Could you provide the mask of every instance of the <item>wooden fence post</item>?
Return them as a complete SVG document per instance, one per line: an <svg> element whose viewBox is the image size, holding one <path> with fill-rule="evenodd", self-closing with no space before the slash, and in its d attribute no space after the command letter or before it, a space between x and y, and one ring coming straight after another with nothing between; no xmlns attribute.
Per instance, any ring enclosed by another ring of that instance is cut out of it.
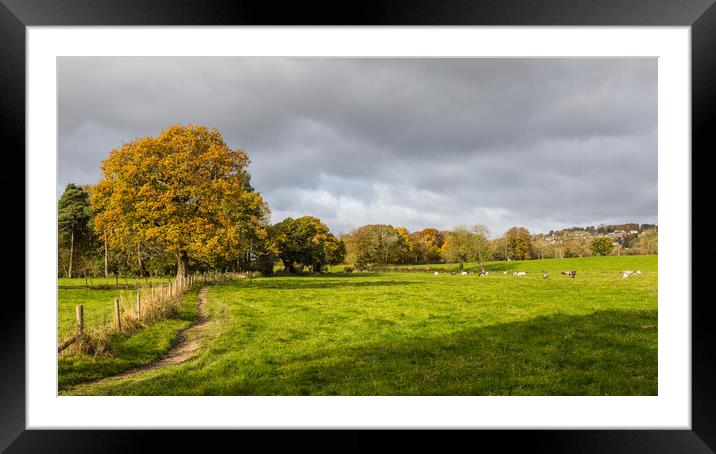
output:
<svg viewBox="0 0 716 454"><path fill-rule="evenodd" d="M81 334L83 331L84 326L83 313L83 305L76 305L76 320L78 331Z"/></svg>
<svg viewBox="0 0 716 454"><path fill-rule="evenodd" d="M137 293L136 304L136 315L138 319L141 319L141 293L138 289Z"/></svg>
<svg viewBox="0 0 716 454"><path fill-rule="evenodd" d="M117 330L121 333L121 311L119 298L114 298L114 302L115 322Z"/></svg>

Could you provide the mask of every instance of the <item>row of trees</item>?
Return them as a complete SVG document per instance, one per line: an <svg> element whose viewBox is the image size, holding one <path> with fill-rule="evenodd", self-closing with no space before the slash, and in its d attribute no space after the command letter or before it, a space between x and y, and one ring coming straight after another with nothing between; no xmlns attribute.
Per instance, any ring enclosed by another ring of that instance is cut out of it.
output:
<svg viewBox="0 0 716 454"><path fill-rule="evenodd" d="M411 233L406 228L380 224L372 224L361 227L339 237L346 243L346 261L360 270L372 265L395 264L413 264L477 262L481 264L489 260L519 260L592 256L590 255L658 254L658 237L656 228L644 229L630 249L623 248L619 242L605 236L594 236L594 232L587 234L583 231L569 229L548 235L542 234L532 235L525 227L511 227L499 238L489 239L489 230L483 225L457 226L451 230L438 230L431 227Z"/></svg>
<svg viewBox="0 0 716 454"><path fill-rule="evenodd" d="M477 261L482 262L489 259L488 231L485 226L477 225L470 228L459 226L451 231L439 231L433 227L410 233L405 227L395 227L385 224L372 224L361 227L341 236L341 240L346 244L346 262L360 269L377 264L407 264L436 263L444 261L455 262Z"/></svg>
<svg viewBox="0 0 716 454"><path fill-rule="evenodd" d="M230 150L217 130L193 125L184 126L174 125L154 137L141 138L113 149L101 167L103 178L94 186L68 185L58 203L58 256L61 276L110 274L137 275L176 273L177 281L183 281L190 270L257 271L270 274L279 260L289 273L307 268L319 272L327 265L346 263L362 268L378 264L406 264L484 262L490 260L523 260L535 258L620 254L625 249L619 242L616 248L609 238L595 240L596 230L572 229L533 236L525 227L511 227L502 237L490 240L488 228L483 225L459 226L445 232L429 227L416 232L385 224L365 225L337 238L317 217L288 218L271 226L269 207L252 186L247 167L250 161L245 150ZM658 248L656 232L655 228L632 233L638 240L638 253L655 254ZM600 231L611 232L607 227L599 226ZM637 224L624 226L639 230Z"/></svg>
<svg viewBox="0 0 716 454"><path fill-rule="evenodd" d="M346 244L346 262L360 269L371 265L390 264L421 264L447 262L454 263L476 262L480 264L493 259L532 259L532 238L527 229L520 227L511 228L498 240L489 240L489 231L486 226L479 224L470 227L459 225L450 230L442 231L432 228L428 228L415 232L410 232L405 228L382 224L364 225L340 237Z"/></svg>

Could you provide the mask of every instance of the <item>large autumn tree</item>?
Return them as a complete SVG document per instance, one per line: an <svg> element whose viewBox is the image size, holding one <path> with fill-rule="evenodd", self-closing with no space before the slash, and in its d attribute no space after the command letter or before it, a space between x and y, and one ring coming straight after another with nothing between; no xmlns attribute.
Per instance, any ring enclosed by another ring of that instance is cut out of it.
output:
<svg viewBox="0 0 716 454"><path fill-rule="evenodd" d="M219 260L232 260L244 253L253 239L266 235L260 231L268 227L268 208L258 193L252 189L247 168L249 158L244 150L234 150L228 147L217 130L195 125L173 125L154 137L140 138L111 151L109 157L101 164L102 180L93 188L91 200L95 213L94 226L100 235L106 234L112 247L130 252L145 249L159 250L174 256L177 264L177 283L183 286L188 272L189 259L212 264Z"/></svg>

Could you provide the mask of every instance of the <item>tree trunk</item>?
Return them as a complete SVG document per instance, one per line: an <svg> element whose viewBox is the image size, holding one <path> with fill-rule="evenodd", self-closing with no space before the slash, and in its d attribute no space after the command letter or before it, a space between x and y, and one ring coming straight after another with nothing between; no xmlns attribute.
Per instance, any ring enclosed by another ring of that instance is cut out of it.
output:
<svg viewBox="0 0 716 454"><path fill-rule="evenodd" d="M188 273L188 256L185 251L177 255L177 268L176 283L178 289L184 289L186 284Z"/></svg>
<svg viewBox="0 0 716 454"><path fill-rule="evenodd" d="M72 264L73 258L74 238L74 230L72 230L71 235L71 243L69 261L68 278L72 278Z"/></svg>
<svg viewBox="0 0 716 454"><path fill-rule="evenodd" d="M139 276L142 277L144 276L143 266L142 263L140 249L139 244L137 244L137 255L139 271Z"/></svg>
<svg viewBox="0 0 716 454"><path fill-rule="evenodd" d="M108 272L108 252L107 235L105 231L104 236L104 272L105 278L107 278L109 273Z"/></svg>

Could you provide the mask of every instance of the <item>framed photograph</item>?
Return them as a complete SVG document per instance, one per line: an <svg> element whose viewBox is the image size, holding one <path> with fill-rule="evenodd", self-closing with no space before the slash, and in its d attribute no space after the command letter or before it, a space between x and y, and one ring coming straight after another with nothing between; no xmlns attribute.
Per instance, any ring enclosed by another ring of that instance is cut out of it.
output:
<svg viewBox="0 0 716 454"><path fill-rule="evenodd" d="M0 446L8 452L122 450L167 434L158 429L327 429L353 447L370 447L376 429L469 429L449 433L468 443L487 440L551 452L712 452L716 449L713 336L706 300L692 299L692 155L710 146L716 96L716 8L712 1L587 3L457 2L446 7L433 2L360 4L348 15L314 6L279 8L252 2L174 2L167 8L135 2L0 1L2 130L9 148L26 150L26 306L8 306L3 320L2 424ZM173 440L184 450L200 445L195 432L171 430ZM266 432L244 432L244 440L265 441ZM423 434L412 431L412 443L423 444Z"/></svg>

